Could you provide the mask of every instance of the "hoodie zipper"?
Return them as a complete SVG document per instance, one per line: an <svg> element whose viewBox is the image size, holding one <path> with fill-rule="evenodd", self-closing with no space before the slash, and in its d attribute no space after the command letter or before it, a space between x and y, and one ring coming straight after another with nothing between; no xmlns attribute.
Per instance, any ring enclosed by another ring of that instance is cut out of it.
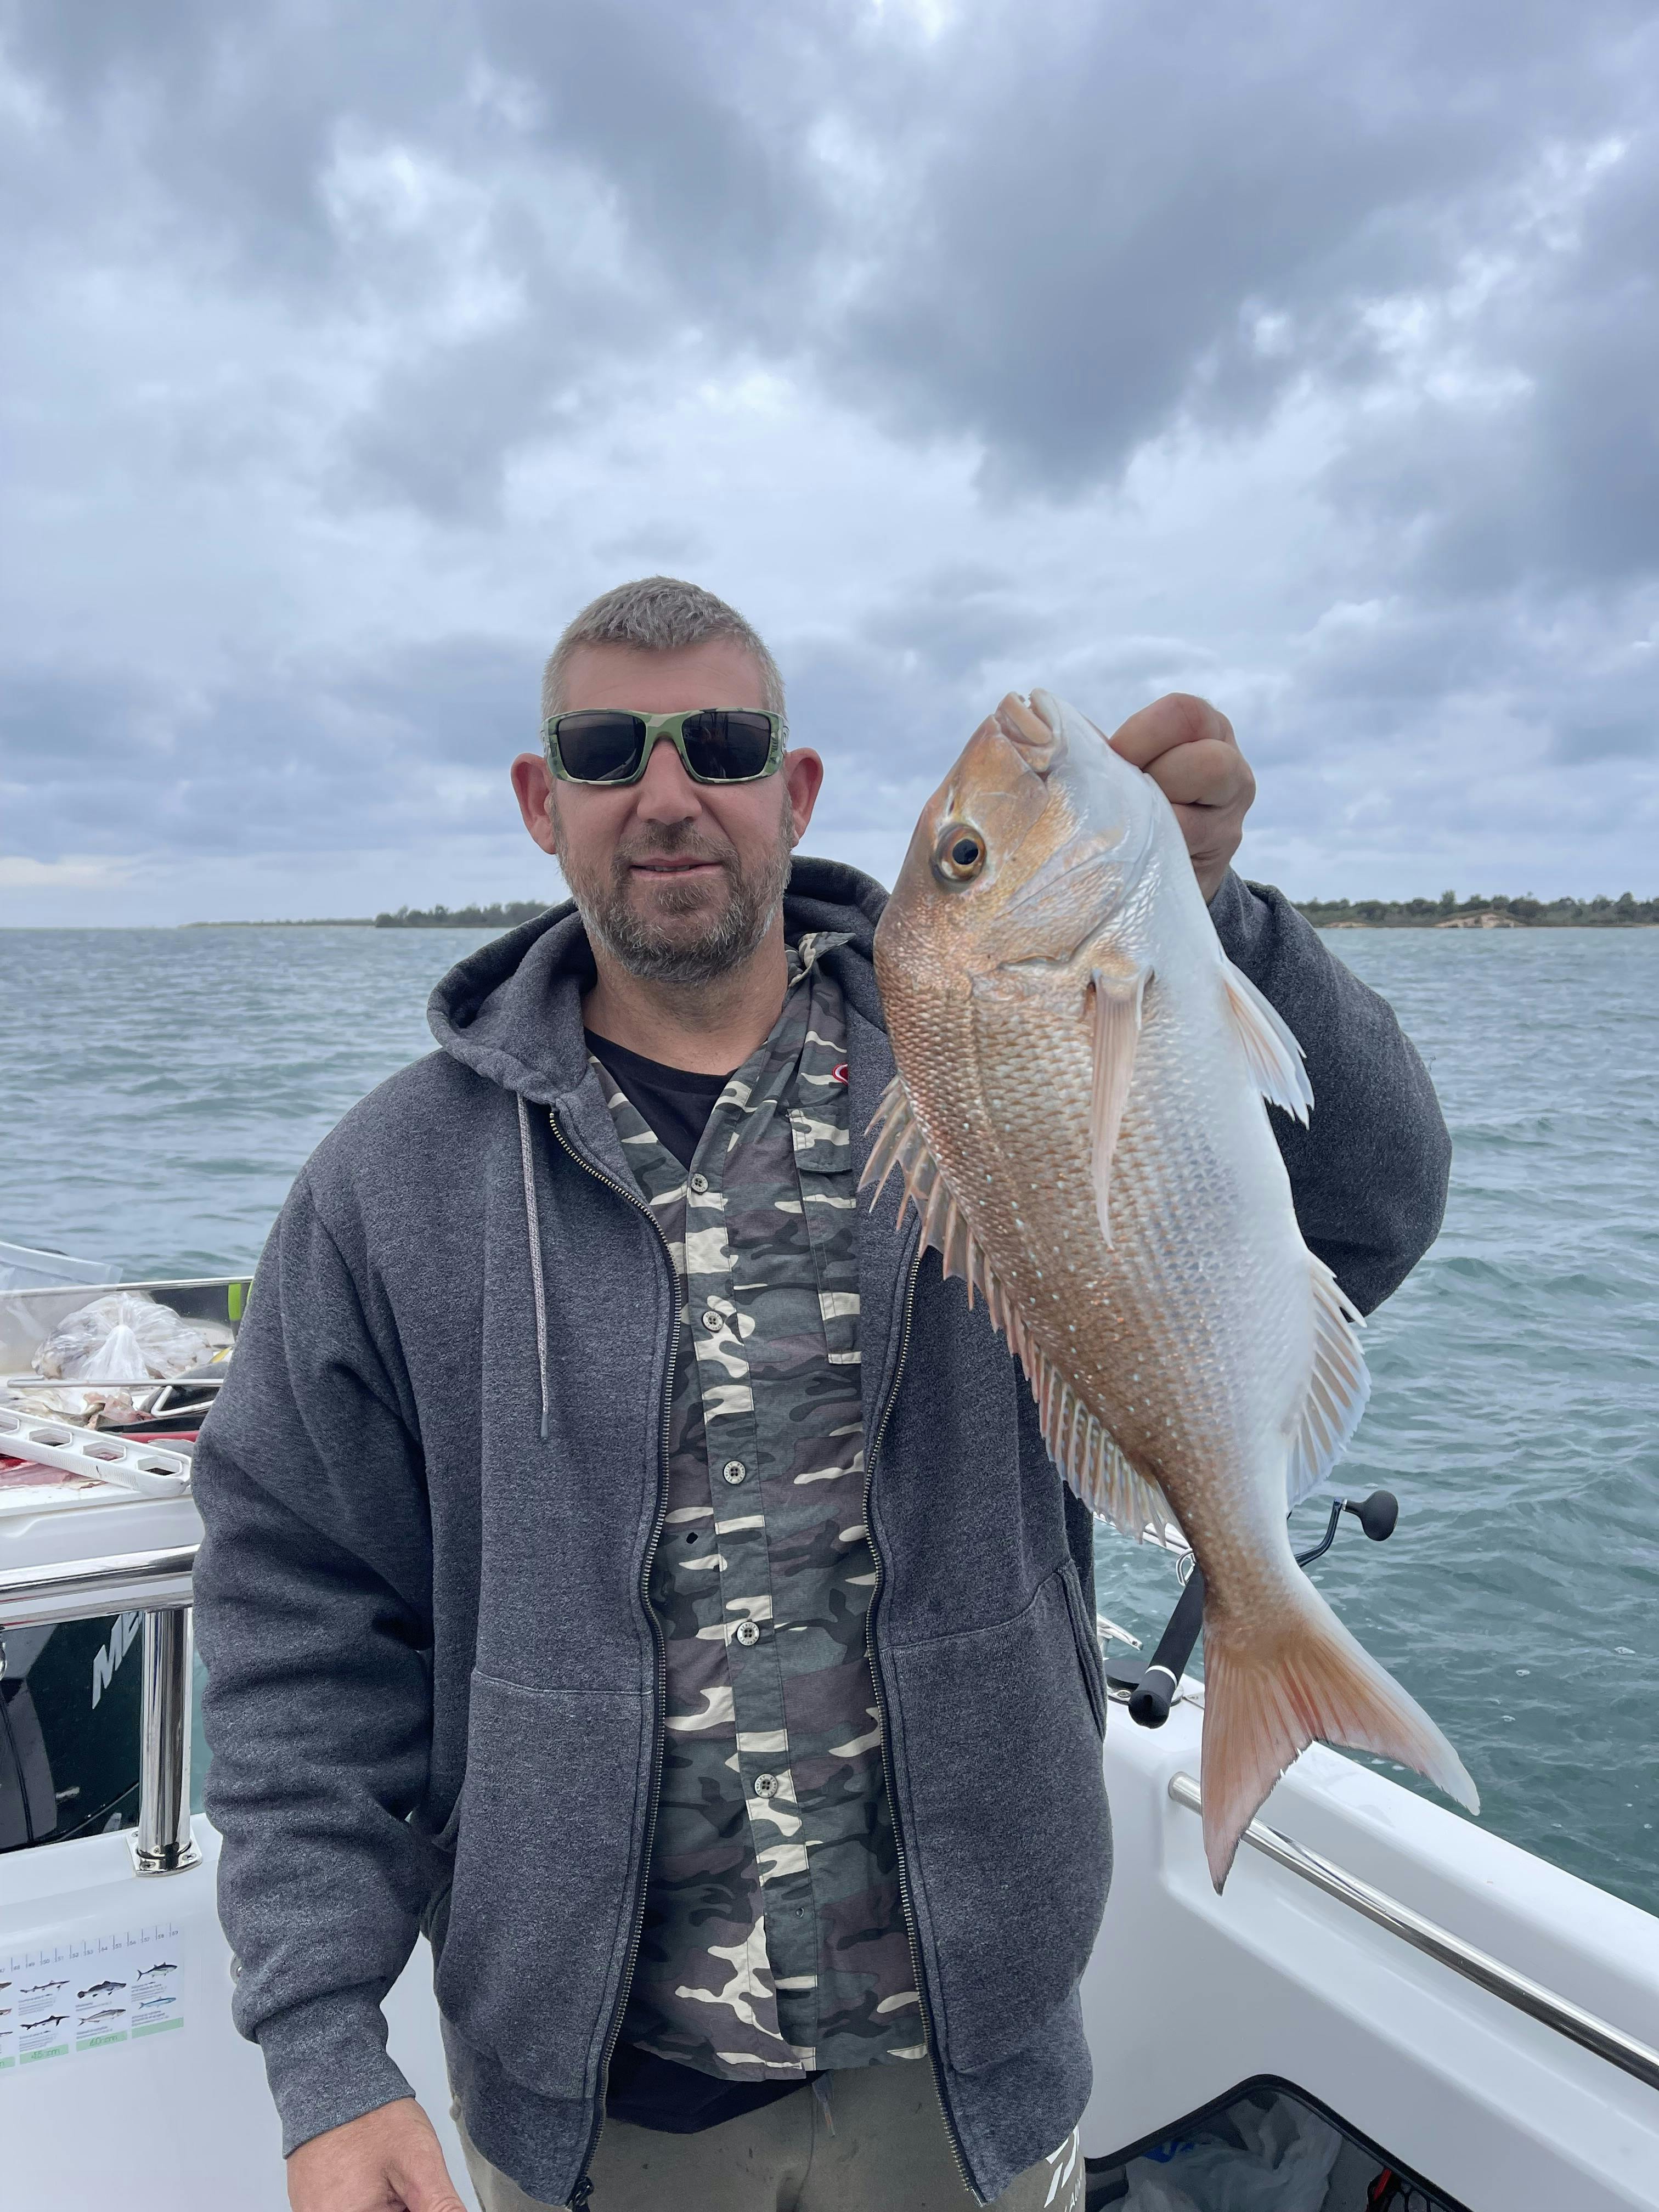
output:
<svg viewBox="0 0 1659 2212"><path fill-rule="evenodd" d="M665 1661L661 1626L649 1598L649 1578L665 1522L667 1502L667 1463L671 1437L673 1374L678 1354L684 1286L665 1236L644 1200L583 1157L566 1136L555 1113L550 1110L549 1121L558 1144L582 1170L644 1215L662 1244L674 1280L675 1297L662 1405L655 1515L641 1568L640 1596L653 1636L655 1655L655 1698L651 1786L643 1852L624 1972L604 2047L596 2118L569 2201L574 2212L586 2207L592 2191L588 2172L604 2125L605 2085L629 1995L642 1936L650 1863L660 1795L663 1735L660 1718L665 1700Z"/></svg>
<svg viewBox="0 0 1659 2212"><path fill-rule="evenodd" d="M870 1510L872 1483L877 1461L902 1377L910 1335L919 1273L926 1248L920 1241L909 1270L896 1364L866 1463L863 1498L865 1527L878 1577L866 1616L866 1647L880 1724L883 1767L894 1835L900 1900L927 2043L947 2138L963 2186L977 2202L982 2202L971 2178L946 2094L938 2038L928 2006L910 1897L908 1868L891 1763L886 1703L875 1650L873 1632L877 1608L884 1588L884 1565L877 1542Z"/></svg>

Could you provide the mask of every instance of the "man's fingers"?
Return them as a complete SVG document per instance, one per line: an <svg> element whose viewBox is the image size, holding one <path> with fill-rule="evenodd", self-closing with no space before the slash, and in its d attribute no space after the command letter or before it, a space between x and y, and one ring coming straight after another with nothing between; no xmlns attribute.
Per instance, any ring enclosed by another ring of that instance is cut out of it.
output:
<svg viewBox="0 0 1659 2212"><path fill-rule="evenodd" d="M1212 740L1231 746L1235 743L1232 727L1227 718L1209 702L1194 696L1177 693L1165 696L1130 716L1109 738L1112 748L1133 764L1144 769L1174 749Z"/></svg>
<svg viewBox="0 0 1659 2212"><path fill-rule="evenodd" d="M398 2191L406 2212L467 2212L467 2209L453 2187L441 2149L434 2137L414 2156L405 2148L391 2168L388 2177Z"/></svg>
<svg viewBox="0 0 1659 2212"><path fill-rule="evenodd" d="M437 2136L422 2112L420 2130L400 2134L387 2176L398 2191L406 2212L467 2212L467 2209L454 2189Z"/></svg>
<svg viewBox="0 0 1659 2212"><path fill-rule="evenodd" d="M1155 781L1173 805L1203 896L1212 900L1240 842L1244 817L1255 794L1255 777L1237 745L1230 720L1209 702L1192 695L1170 694L1130 716L1109 741L1114 750Z"/></svg>
<svg viewBox="0 0 1659 2212"><path fill-rule="evenodd" d="M1146 770L1175 806L1233 807L1254 789L1254 778L1237 745L1209 738L1182 744L1158 756Z"/></svg>
<svg viewBox="0 0 1659 2212"><path fill-rule="evenodd" d="M287 2160L289 2202L294 2212L468 2212L451 2179L440 2143L428 2118L413 2099L402 2097L315 2137L293 2151Z"/></svg>

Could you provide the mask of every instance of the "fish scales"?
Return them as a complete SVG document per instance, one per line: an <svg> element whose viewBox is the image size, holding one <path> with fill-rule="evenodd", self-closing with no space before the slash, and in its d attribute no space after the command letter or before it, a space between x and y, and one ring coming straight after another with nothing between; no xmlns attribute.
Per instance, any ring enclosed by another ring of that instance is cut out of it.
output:
<svg viewBox="0 0 1659 2212"><path fill-rule="evenodd" d="M947 1268L983 1297L1031 1380L1051 1452L1079 1496L1133 1535L1150 1520L1177 1519L1206 1576L1205 1844L1219 1888L1247 1821L1289 1759L1317 1735L1404 1759L1470 1803L1474 1787L1439 1730L1348 1635L1295 1564L1285 1527L1286 1507L1328 1474L1362 1410L1367 1385L1351 1307L1303 1241L1262 1098L1305 1116L1311 1102L1295 1039L1220 951L1168 802L1076 712L1042 692L1006 701L981 727L925 811L875 940L877 968L899 1075L884 1105L866 1181L898 1172Z"/></svg>

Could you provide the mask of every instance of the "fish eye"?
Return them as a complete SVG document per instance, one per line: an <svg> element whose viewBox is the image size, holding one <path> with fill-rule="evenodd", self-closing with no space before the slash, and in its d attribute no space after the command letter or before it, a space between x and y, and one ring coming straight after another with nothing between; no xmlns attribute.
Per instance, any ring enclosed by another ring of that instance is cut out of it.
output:
<svg viewBox="0 0 1659 2212"><path fill-rule="evenodd" d="M933 862L934 873L943 883L960 885L974 879L983 869L987 855L984 840L972 826L957 821L946 825L936 842Z"/></svg>

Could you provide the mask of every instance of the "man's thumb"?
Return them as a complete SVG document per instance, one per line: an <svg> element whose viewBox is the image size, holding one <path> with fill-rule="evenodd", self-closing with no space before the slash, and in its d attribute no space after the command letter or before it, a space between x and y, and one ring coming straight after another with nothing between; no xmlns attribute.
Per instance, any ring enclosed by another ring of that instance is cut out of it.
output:
<svg viewBox="0 0 1659 2212"><path fill-rule="evenodd" d="M454 2188L441 2148L434 2136L415 2157L401 2156L389 2177L408 2212L471 2212Z"/></svg>

